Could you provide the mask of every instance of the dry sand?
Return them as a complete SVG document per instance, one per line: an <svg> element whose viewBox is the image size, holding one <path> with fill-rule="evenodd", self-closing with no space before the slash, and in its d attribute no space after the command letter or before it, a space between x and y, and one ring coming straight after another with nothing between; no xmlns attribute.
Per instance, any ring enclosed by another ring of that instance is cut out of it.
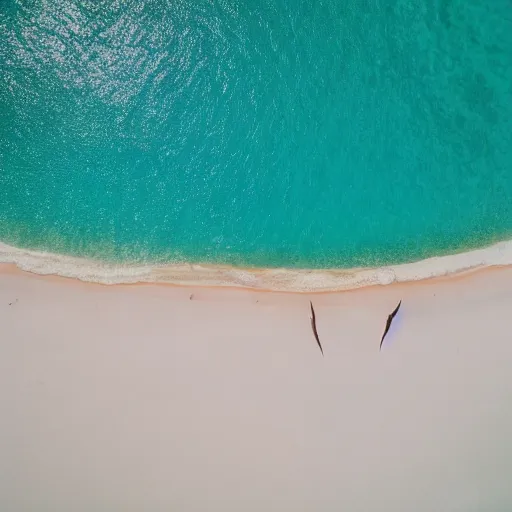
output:
<svg viewBox="0 0 512 512"><path fill-rule="evenodd" d="M155 285L105 286L27 274L6 265L0 268L0 510L7 512L114 511L266 511L512 511L512 268L487 270L459 278L382 286L335 294L305 295ZM382 353L377 350L385 320L400 298L404 302ZM318 351L309 323L309 299L314 301L325 358Z"/></svg>

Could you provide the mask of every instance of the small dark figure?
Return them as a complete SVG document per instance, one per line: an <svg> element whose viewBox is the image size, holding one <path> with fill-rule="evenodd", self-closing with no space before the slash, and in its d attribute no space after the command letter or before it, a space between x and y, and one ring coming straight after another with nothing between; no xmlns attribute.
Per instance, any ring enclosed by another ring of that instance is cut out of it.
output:
<svg viewBox="0 0 512 512"><path fill-rule="evenodd" d="M313 306L311 301L310 300L311 314L311 324L314 335L317 343L321 351L321 352L323 356L323 351L319 338L316 325L316 318Z"/></svg>
<svg viewBox="0 0 512 512"><path fill-rule="evenodd" d="M381 350L384 339L390 328L392 321L396 315L401 305L401 299L399 303L393 312L388 316L384 332L381 339L380 346L379 350Z"/></svg>

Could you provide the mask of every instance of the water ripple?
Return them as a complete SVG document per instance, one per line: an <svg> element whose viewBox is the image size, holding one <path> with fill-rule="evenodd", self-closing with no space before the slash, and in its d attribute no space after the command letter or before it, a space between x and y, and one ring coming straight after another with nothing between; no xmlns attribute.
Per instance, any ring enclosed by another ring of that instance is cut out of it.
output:
<svg viewBox="0 0 512 512"><path fill-rule="evenodd" d="M0 14L0 107L0 238L15 244L110 259L215 261L239 264L306 266L357 266L401 262L478 245L508 237L512 232L512 62L512 23L509 0L494 0L492 7L477 0L369 2L327 0L321 3L261 0L244 4L230 0L151 0L142 1L14 0L2 3Z"/></svg>

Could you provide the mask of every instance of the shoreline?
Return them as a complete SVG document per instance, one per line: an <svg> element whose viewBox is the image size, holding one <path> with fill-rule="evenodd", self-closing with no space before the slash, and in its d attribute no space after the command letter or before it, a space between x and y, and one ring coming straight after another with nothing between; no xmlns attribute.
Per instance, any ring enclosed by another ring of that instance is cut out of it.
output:
<svg viewBox="0 0 512 512"><path fill-rule="evenodd" d="M499 242L487 247L457 254L429 258L415 262L374 268L330 269L253 268L233 267L224 265L190 264L145 265L119 264L46 252L34 251L18 248L0 242L0 264L11 264L24 271L46 276L51 275L105 285L134 284L166 284L184 286L235 288L264 291L303 293L335 292L352 290L378 285L424 281L428 279L446 277L450 278L478 270L512 265L512 240Z"/></svg>
<svg viewBox="0 0 512 512"><path fill-rule="evenodd" d="M2 326L0 400L3 405L0 437L5 440L1 467L0 502L4 510L76 510L130 510L245 510L250 502L255 510L385 510L431 512L442 502L447 510L511 510L512 498L508 475L512 473L512 445L508 442L512 424L510 411L512 352L507 318L512 305L512 267L474 272L462 278L432 279L423 284L408 283L317 295L222 288L188 288L157 284L110 286L26 273L11 265L0 265L0 321ZM387 316L401 299L403 303L380 351L380 342ZM311 329L309 299L314 305L324 356L320 353Z"/></svg>

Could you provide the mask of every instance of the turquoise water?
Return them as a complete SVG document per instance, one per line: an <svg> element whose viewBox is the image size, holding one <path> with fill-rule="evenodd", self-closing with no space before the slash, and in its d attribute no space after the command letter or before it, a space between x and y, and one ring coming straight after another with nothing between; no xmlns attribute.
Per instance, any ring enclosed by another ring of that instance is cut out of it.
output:
<svg viewBox="0 0 512 512"><path fill-rule="evenodd" d="M210 0L140 1L0 0L0 240L20 246L115 260L154 261L184 260L265 266L344 267L397 263L464 249L512 237L512 12L510 0L343 0L306 1L300 0Z"/></svg>

